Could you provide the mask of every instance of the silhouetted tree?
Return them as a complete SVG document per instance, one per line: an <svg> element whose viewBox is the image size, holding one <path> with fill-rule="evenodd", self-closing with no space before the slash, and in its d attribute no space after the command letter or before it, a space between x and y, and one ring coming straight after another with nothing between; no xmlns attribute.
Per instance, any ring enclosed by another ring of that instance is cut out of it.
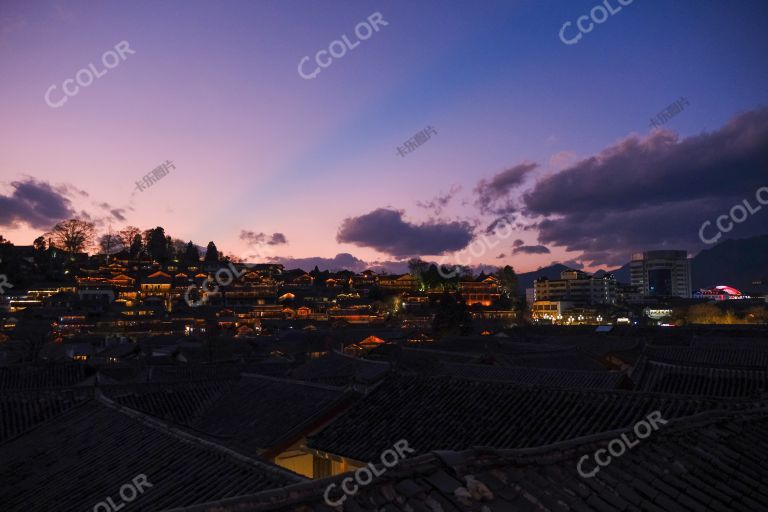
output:
<svg viewBox="0 0 768 512"><path fill-rule="evenodd" d="M189 241L186 247L184 254L184 258L187 262L194 263L199 263L200 259L199 249L194 245L192 241Z"/></svg>
<svg viewBox="0 0 768 512"><path fill-rule="evenodd" d="M119 235L123 243L124 247L129 248L133 243L136 235L141 235L141 231L138 227L132 226L126 226L126 227L118 231L118 235Z"/></svg>
<svg viewBox="0 0 768 512"><path fill-rule="evenodd" d="M136 233L134 236L132 241L130 245L129 253L132 258L137 258L143 250L143 246L142 237L140 233Z"/></svg>
<svg viewBox="0 0 768 512"><path fill-rule="evenodd" d="M161 261L167 260L169 254L168 251L168 242L163 228L159 226L150 231L147 244L147 250L154 259Z"/></svg>
<svg viewBox="0 0 768 512"><path fill-rule="evenodd" d="M98 243L101 254L110 255L125 249L121 238L118 234L115 234L110 230L101 236Z"/></svg>
<svg viewBox="0 0 768 512"><path fill-rule="evenodd" d="M471 333L472 327L472 320L468 309L463 301L452 294L446 292L437 300L435 316L433 320L433 331L437 336L441 336L458 333L463 335Z"/></svg>
<svg viewBox="0 0 768 512"><path fill-rule="evenodd" d="M46 244L45 237L43 236L38 236L33 242L33 246L36 251L41 252L46 250ZM0 238L2 238L1 235Z"/></svg>
<svg viewBox="0 0 768 512"><path fill-rule="evenodd" d="M69 219L56 224L49 234L49 239L55 246L72 254L85 251L92 245L95 237L95 228L94 223L77 219Z"/></svg>
<svg viewBox="0 0 768 512"><path fill-rule="evenodd" d="M518 292L518 283L517 276L512 266L507 265L499 270L497 274L503 293L508 297L513 298L517 298Z"/></svg>
<svg viewBox="0 0 768 512"><path fill-rule="evenodd" d="M215 243L212 241L208 243L206 250L205 259L205 263L219 263L219 253Z"/></svg>

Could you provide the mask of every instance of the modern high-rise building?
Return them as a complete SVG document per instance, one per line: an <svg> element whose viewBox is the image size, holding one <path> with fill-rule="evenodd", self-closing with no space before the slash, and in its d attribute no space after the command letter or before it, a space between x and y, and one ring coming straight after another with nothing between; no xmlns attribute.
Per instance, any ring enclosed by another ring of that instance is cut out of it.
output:
<svg viewBox="0 0 768 512"><path fill-rule="evenodd" d="M555 280L544 278L537 279L534 283L536 301L568 301L578 305L615 304L617 300L617 281L611 273L600 277L591 276L581 271L569 269L561 272L561 279Z"/></svg>
<svg viewBox="0 0 768 512"><path fill-rule="evenodd" d="M690 261L688 257L687 251L673 250L659 250L634 254L630 263L630 273L631 285L636 286L643 296L674 296L686 298L690 298L692 293Z"/></svg>

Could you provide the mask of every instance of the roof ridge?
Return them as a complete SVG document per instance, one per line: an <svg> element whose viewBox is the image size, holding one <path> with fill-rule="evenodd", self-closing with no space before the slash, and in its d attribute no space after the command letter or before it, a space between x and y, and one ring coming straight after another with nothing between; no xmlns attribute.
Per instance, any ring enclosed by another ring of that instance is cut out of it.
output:
<svg viewBox="0 0 768 512"><path fill-rule="evenodd" d="M28 429L18 433L17 435L9 437L5 441L0 442L0 446L7 444L38 429L43 427L54 421L76 412L79 408L84 407L95 400L95 396L91 396L79 402L60 414L52 416L34 425Z"/></svg>
<svg viewBox="0 0 768 512"><path fill-rule="evenodd" d="M328 390L344 392L348 388L341 386L334 386L326 384L305 381L294 379L264 375L256 373L242 372L240 377L254 378L278 382L294 384Z"/></svg>
<svg viewBox="0 0 768 512"><path fill-rule="evenodd" d="M371 365L390 366L390 363L386 361L382 361L370 360L363 358L354 357L350 355L344 353L334 348L330 351L335 354L355 362L364 361L362 362L373 364Z"/></svg>
<svg viewBox="0 0 768 512"><path fill-rule="evenodd" d="M151 428L188 444L197 444L211 451L215 451L241 462L258 468L268 473L274 474L280 477L298 482L302 482L304 478L292 472L275 465L271 465L244 455L218 444L190 433L147 414L114 402L99 391L96 393L95 400L101 404L142 423Z"/></svg>

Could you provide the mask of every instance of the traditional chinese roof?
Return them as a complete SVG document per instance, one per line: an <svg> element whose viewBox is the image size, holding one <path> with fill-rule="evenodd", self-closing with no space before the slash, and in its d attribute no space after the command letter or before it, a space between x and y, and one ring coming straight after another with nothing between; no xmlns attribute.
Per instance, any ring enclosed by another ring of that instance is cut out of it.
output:
<svg viewBox="0 0 768 512"><path fill-rule="evenodd" d="M753 368L723 368L709 367L697 365L693 366L658 362L642 357L633 369L631 374L631 378L637 389L645 391L715 397L760 397L768 394L768 368L759 369Z"/></svg>
<svg viewBox="0 0 768 512"><path fill-rule="evenodd" d="M343 386L359 383L369 384L380 380L390 371L391 367L388 363L352 357L333 350L323 357L311 360L303 365L292 370L290 375L294 378L306 381L323 383L332 385Z"/></svg>
<svg viewBox="0 0 768 512"><path fill-rule="evenodd" d="M597 512L686 511L751 512L768 509L768 467L763 463L768 456L768 411L763 409L748 413L708 412L671 421L590 478L580 477L576 466L583 457L592 458L596 450L605 448L610 441L628 432L612 431L535 448L515 450L477 448L464 451L438 451L406 458L345 501L342 510L402 512L422 511ZM338 499L338 489L348 473L336 477L293 485L286 488L185 508L183 512L251 512L274 511L308 512L332 510L324 503L324 494L330 484L337 485L331 499ZM582 467L588 473L595 465L593 460Z"/></svg>
<svg viewBox="0 0 768 512"><path fill-rule="evenodd" d="M27 431L35 426L68 410L80 403L93 397L93 388L71 388L59 390L24 392L11 392L5 391L0 397L0 444Z"/></svg>
<svg viewBox="0 0 768 512"><path fill-rule="evenodd" d="M727 368L735 368L768 369L768 350L741 348L713 347L707 348L680 346L647 346L644 352L645 357L651 361L675 364L684 364L690 366L701 366Z"/></svg>
<svg viewBox="0 0 768 512"><path fill-rule="evenodd" d="M0 390L19 390L73 386L85 380L89 373L88 368L80 364L47 364L36 366L27 365L8 367L0 367Z"/></svg>
<svg viewBox="0 0 768 512"><path fill-rule="evenodd" d="M443 362L432 371L432 375L444 375L467 379L503 382L513 384L542 386L569 389L618 389L623 383L627 382L627 375L623 372L564 370L560 369L516 367L481 364L464 364Z"/></svg>
<svg viewBox="0 0 768 512"><path fill-rule="evenodd" d="M316 449L362 461L372 461L395 440L405 438L422 452L437 449L463 450L475 446L491 446L499 448L517 448L537 446L632 425L651 411L660 410L665 418L678 417L724 406L719 400L678 398L666 395L625 391L569 390L518 386L497 382L474 381L444 377L419 378L399 376L388 379L323 430L309 439L309 445ZM729 401L729 406L746 407L750 402Z"/></svg>
<svg viewBox="0 0 768 512"><path fill-rule="evenodd" d="M192 429L240 453L256 457L264 450L280 445L303 434L304 430L336 408L351 400L351 396L342 389L292 380L256 375L244 374L239 381L224 381L172 386L138 386L133 388L117 387L109 393L121 404Z"/></svg>
<svg viewBox="0 0 768 512"><path fill-rule="evenodd" d="M92 510L96 504L111 496L117 501L120 487L143 473L152 485L130 505L133 510L162 510L272 489L301 481L300 477L275 466L240 455L190 434L168 427L145 415L116 406L103 397L77 406L16 439L0 445L0 458L3 462L3 476L0 480L0 502L6 511L30 510L36 504L45 504L45 510Z"/></svg>

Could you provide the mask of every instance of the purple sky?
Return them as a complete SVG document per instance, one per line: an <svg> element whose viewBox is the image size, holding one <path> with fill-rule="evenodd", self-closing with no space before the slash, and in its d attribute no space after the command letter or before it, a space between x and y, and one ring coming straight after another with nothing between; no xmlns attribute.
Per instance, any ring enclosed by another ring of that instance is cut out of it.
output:
<svg viewBox="0 0 768 512"><path fill-rule="evenodd" d="M574 22L599 2L582 0L477 2L325 2L293 1L35 2L6 0L0 3L0 113L0 232L16 244L27 244L60 219L88 214L101 230L162 225L170 235L202 245L213 239L221 250L252 258L295 258L289 264L364 267L369 263L398 261L417 254L431 260L454 258L473 265L511 264L523 272L557 261L592 267L621 265L633 251L666 247L699 250L698 228L768 184L768 70L765 63L768 36L764 28L768 7L763 0L729 3L706 0L655 2L636 0L569 46L557 34L569 20L568 38L579 34ZM134 53L57 108L50 108L43 97L52 84L59 102L63 82L90 64L103 71L102 55L124 40ZM345 35L355 43L355 26L377 11L386 24L309 81L298 76L298 61L309 55L306 70L315 70L314 55ZM147 190L138 192L134 183L168 159L177 167ZM650 118L683 96L689 104L652 134ZM728 235L738 237L765 232L767 207ZM437 133L409 154L397 155L408 139L431 125ZM494 247L486 250L481 237L500 218L512 219L514 229L486 236Z"/></svg>

